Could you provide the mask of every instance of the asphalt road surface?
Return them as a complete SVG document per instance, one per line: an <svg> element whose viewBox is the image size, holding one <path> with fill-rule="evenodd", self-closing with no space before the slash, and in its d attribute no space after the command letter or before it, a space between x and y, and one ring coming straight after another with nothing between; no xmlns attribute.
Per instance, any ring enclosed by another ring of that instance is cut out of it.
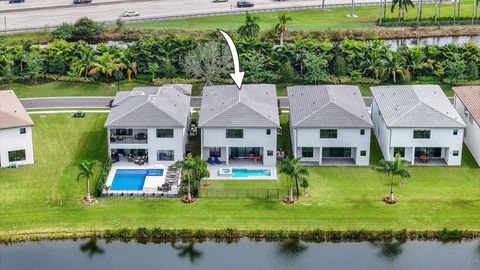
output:
<svg viewBox="0 0 480 270"><path fill-rule="evenodd" d="M227 2L214 3L213 0L124 0L120 1L116 0L93 0L94 5L88 4L83 4L73 5L71 0L25 0L25 3L9 4L8 1L0 1L0 31L11 30L26 28L52 26L56 26L64 22L73 22L79 18L85 16L89 17L97 21L113 21L117 19L123 11L136 11L140 13L140 16L134 18L146 18L203 14L215 12L246 11L260 9L284 7L297 7L322 4L322 0L289 0L285 1L267 0L251 0L255 5L255 7L249 8L237 8L236 5L237 0L231 0ZM351 3L351 0L325 0L325 4L346 4ZM378 2L378 0L355 0L356 3L363 3ZM127 18L124 20L131 20L131 18Z"/></svg>
<svg viewBox="0 0 480 270"><path fill-rule="evenodd" d="M53 97L51 98L32 98L20 99L24 107L28 109L43 108L102 108L109 107L109 103L114 97ZM197 108L201 106L201 97L191 97L191 107ZM280 107L287 108L289 105L287 97L279 97ZM364 97L364 100L367 107L370 107L372 102L372 97Z"/></svg>

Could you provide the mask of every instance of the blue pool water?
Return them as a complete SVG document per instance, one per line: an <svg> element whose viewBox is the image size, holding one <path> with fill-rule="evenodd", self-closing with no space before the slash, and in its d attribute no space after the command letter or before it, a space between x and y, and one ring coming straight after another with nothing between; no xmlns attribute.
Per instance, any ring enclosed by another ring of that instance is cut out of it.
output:
<svg viewBox="0 0 480 270"><path fill-rule="evenodd" d="M271 176L272 174L271 170L251 169L247 169L233 168L232 171L232 177L260 177Z"/></svg>
<svg viewBox="0 0 480 270"><path fill-rule="evenodd" d="M117 169L111 186L111 190L142 190L145 180L146 176L163 176L163 169Z"/></svg>

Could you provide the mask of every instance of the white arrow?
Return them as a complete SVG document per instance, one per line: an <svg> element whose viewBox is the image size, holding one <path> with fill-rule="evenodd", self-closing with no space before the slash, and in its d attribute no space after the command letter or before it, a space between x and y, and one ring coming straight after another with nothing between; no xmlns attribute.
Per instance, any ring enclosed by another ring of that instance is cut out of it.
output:
<svg viewBox="0 0 480 270"><path fill-rule="evenodd" d="M238 53L235 45L233 41L229 35L222 30L218 29L218 30L223 36L226 40L230 49L232 55L234 67L234 73L230 73L230 75L234 81L240 91L243 83L244 73L240 71L240 67Z"/></svg>

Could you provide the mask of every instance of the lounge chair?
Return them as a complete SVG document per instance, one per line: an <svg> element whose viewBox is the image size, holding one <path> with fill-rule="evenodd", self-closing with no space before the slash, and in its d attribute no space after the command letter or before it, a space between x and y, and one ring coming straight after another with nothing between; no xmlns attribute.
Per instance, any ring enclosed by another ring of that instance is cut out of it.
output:
<svg viewBox="0 0 480 270"><path fill-rule="evenodd" d="M217 164L222 164L222 163L219 159L219 158L215 156L213 159L213 161Z"/></svg>
<svg viewBox="0 0 480 270"><path fill-rule="evenodd" d="M207 159L207 163L211 165L215 165L216 164L212 157L210 157Z"/></svg>
<svg viewBox="0 0 480 270"><path fill-rule="evenodd" d="M255 156L252 152L249 156L249 160L254 160L255 158Z"/></svg>

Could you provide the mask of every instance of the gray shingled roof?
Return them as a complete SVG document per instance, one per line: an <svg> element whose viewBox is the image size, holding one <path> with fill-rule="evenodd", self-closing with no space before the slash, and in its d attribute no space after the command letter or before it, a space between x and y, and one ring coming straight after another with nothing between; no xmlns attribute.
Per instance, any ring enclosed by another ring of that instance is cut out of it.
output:
<svg viewBox="0 0 480 270"><path fill-rule="evenodd" d="M204 87L203 92L202 103L200 112L199 127L203 128L208 127L265 127L280 128L277 101L276 89L275 85L265 84L256 84L254 85L243 85L241 91L234 85L225 85Z"/></svg>
<svg viewBox="0 0 480 270"><path fill-rule="evenodd" d="M464 105L475 120L476 122L480 124L480 86L462 86L460 87L453 87L453 89L458 97Z"/></svg>
<svg viewBox="0 0 480 270"><path fill-rule="evenodd" d="M190 97L186 95L174 86L163 86L161 87L147 87L135 88L131 91L126 91L118 92L112 104L113 106L105 123L104 127L186 127L189 113Z"/></svg>
<svg viewBox="0 0 480 270"><path fill-rule="evenodd" d="M293 128L297 128L301 127L306 128L328 127L345 128L372 128L373 124L359 89L357 86L341 85L315 85L310 86L296 86L287 88L290 107L291 124Z"/></svg>
<svg viewBox="0 0 480 270"><path fill-rule="evenodd" d="M380 86L371 88L373 96L388 127L412 127L427 128L444 127L461 128L466 126L442 90L438 85L399 85L397 86Z"/></svg>

